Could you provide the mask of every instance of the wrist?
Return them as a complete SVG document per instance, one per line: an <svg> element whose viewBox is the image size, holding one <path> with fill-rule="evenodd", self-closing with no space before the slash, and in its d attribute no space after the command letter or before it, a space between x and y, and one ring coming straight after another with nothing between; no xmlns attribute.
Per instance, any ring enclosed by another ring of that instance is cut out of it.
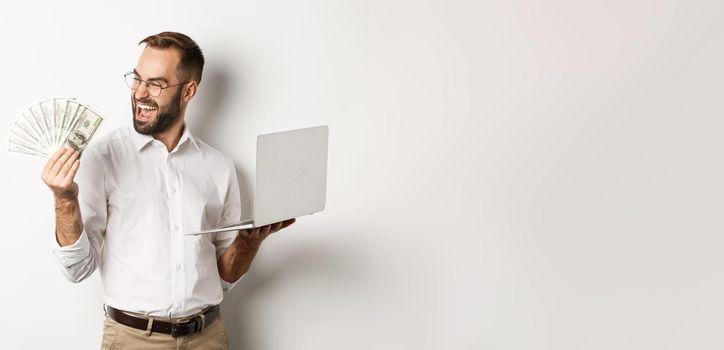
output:
<svg viewBox="0 0 724 350"><path fill-rule="evenodd" d="M55 208L59 210L67 209L71 209L77 206L77 197L76 197L72 195L63 195L55 194L54 198L55 200Z"/></svg>

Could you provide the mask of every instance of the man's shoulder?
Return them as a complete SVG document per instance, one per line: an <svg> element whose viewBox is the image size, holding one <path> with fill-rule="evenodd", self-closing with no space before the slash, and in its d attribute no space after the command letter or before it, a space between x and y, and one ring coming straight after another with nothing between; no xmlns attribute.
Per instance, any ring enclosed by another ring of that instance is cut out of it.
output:
<svg viewBox="0 0 724 350"><path fill-rule="evenodd" d="M106 151L112 148L121 146L125 142L129 142L130 134L129 127L124 126L116 129L107 134L100 137L89 144L88 149L92 149L96 151Z"/></svg>
<svg viewBox="0 0 724 350"><path fill-rule="evenodd" d="M231 164L233 167L233 161L231 157L225 153L219 150L208 144L199 138L194 135L194 140L198 147L200 152L202 152L204 160L211 164L224 164L225 166Z"/></svg>
<svg viewBox="0 0 724 350"><path fill-rule="evenodd" d="M197 176L206 177L219 186L226 186L233 181L235 182L237 177L236 172L236 167L232 157L206 143L195 135L193 135L193 141L198 150L193 146L187 143L186 151L195 156L188 157L189 161L194 163L194 165L203 169L203 172L193 172Z"/></svg>
<svg viewBox="0 0 724 350"><path fill-rule="evenodd" d="M108 155L118 152L123 146L125 142L130 142L127 127L120 127L107 134L93 139L82 153L85 158L95 158L106 159Z"/></svg>

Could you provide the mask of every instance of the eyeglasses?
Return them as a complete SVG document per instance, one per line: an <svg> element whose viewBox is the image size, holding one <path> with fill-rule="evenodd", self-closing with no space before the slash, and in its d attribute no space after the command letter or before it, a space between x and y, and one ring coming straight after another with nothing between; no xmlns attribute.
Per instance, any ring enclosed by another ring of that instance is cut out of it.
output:
<svg viewBox="0 0 724 350"><path fill-rule="evenodd" d="M134 91L138 89L142 83L146 83L146 88L150 96L154 97L158 97L163 91L165 89L185 84L191 81L184 82L177 84L164 87L161 83L154 81L148 81L140 79L135 73L131 71L125 74L124 76L126 83L130 89Z"/></svg>

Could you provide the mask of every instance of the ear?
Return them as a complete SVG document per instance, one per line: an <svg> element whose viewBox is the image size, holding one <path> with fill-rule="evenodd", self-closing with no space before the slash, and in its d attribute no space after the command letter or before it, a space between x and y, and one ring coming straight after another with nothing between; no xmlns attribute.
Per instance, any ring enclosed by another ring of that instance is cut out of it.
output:
<svg viewBox="0 0 724 350"><path fill-rule="evenodd" d="M196 81L192 81L190 82L185 84L186 86L185 91L183 95L183 101L187 103L195 96L197 89L198 85Z"/></svg>

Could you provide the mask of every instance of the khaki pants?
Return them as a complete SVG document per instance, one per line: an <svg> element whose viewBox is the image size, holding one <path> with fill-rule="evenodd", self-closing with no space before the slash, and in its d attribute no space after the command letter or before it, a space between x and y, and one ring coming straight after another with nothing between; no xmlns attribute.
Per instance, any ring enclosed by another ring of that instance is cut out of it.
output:
<svg viewBox="0 0 724 350"><path fill-rule="evenodd" d="M140 350L173 350L177 349L190 350L228 350L228 335L222 318L218 317L201 332L181 337L175 338L168 334L160 333L153 333L149 336L146 336L146 331L137 329L123 325L107 317L104 322L104 331L101 350L123 350L127 349Z"/></svg>

